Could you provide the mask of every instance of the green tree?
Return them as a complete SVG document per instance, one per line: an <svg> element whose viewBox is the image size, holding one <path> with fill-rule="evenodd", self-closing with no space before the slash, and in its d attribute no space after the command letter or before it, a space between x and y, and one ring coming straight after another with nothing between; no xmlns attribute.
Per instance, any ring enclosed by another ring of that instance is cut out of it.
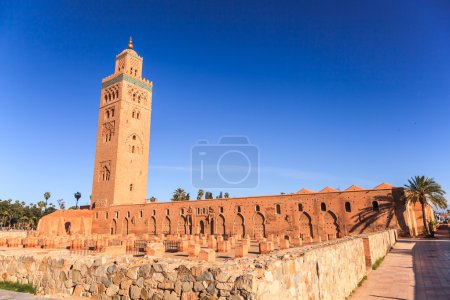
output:
<svg viewBox="0 0 450 300"><path fill-rule="evenodd" d="M201 200L203 198L204 194L204 190L203 189L199 189L197 197L197 200Z"/></svg>
<svg viewBox="0 0 450 300"><path fill-rule="evenodd" d="M52 213L56 211L57 210L54 204L52 203L51 202L46 210L45 209L44 215L47 215Z"/></svg>
<svg viewBox="0 0 450 300"><path fill-rule="evenodd" d="M171 200L174 201L180 201L189 200L187 199L188 195L183 188L177 188L174 192Z"/></svg>
<svg viewBox="0 0 450 300"><path fill-rule="evenodd" d="M213 199L213 195L212 192L206 192L205 195L205 199Z"/></svg>
<svg viewBox="0 0 450 300"><path fill-rule="evenodd" d="M51 197L51 193L50 192L46 192L44 193L45 203L45 208L46 208L48 203L48 199Z"/></svg>
<svg viewBox="0 0 450 300"><path fill-rule="evenodd" d="M229 198L229 193L227 192L224 193L224 198Z"/></svg>
<svg viewBox="0 0 450 300"><path fill-rule="evenodd" d="M40 201L37 205L32 203L28 205L23 201L16 200L14 202L10 199L6 200L0 200L0 225L24 229L25 228L35 228L40 218L45 215L54 212L56 209L53 203L49 203L47 209L45 201Z"/></svg>
<svg viewBox="0 0 450 300"><path fill-rule="evenodd" d="M65 208L65 201L62 199L58 199L57 201L59 209L62 210L66 209Z"/></svg>
<svg viewBox="0 0 450 300"><path fill-rule="evenodd" d="M445 192L439 184L435 182L434 178L430 178L423 176L415 176L408 180L408 184L405 185L404 199L406 203L410 203L414 204L418 202L421 204L424 228L426 236L430 236L430 231L426 217L425 211L426 205L433 205L436 207L444 209L447 208L447 202L444 196Z"/></svg>
<svg viewBox="0 0 450 300"><path fill-rule="evenodd" d="M74 196L76 200L76 207L78 210L78 202L81 197L81 193L80 192L76 192L74 195Z"/></svg>
<svg viewBox="0 0 450 300"><path fill-rule="evenodd" d="M39 201L37 204L37 205L41 210L41 214L42 212L46 206L46 203L43 201Z"/></svg>
<svg viewBox="0 0 450 300"><path fill-rule="evenodd" d="M157 202L157 201L156 197L152 196L150 199L150 202Z"/></svg>

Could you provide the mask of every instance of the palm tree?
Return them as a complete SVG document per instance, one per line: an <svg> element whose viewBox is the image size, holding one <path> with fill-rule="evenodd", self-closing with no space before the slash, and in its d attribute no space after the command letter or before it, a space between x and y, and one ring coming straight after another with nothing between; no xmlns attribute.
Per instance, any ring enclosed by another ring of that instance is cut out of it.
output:
<svg viewBox="0 0 450 300"><path fill-rule="evenodd" d="M443 209L447 208L447 202L444 196L445 192L439 184L435 182L434 178L430 178L423 176L416 176L408 180L408 184L405 185L405 190L404 199L406 203L412 203L414 204L418 202L421 204L422 208L423 223L426 236L430 236L430 231L427 222L426 218L425 209L426 205L433 205Z"/></svg>
<svg viewBox="0 0 450 300"><path fill-rule="evenodd" d="M76 199L76 207L78 210L78 202L81 197L81 193L80 192L76 192L74 195L74 196Z"/></svg>
<svg viewBox="0 0 450 300"><path fill-rule="evenodd" d="M199 189L198 193L197 200L201 200L203 198L204 194L204 190L203 189Z"/></svg>
<svg viewBox="0 0 450 300"><path fill-rule="evenodd" d="M43 201L39 201L37 204L38 208L39 207L41 211L41 213L46 206L46 203Z"/></svg>
<svg viewBox="0 0 450 300"><path fill-rule="evenodd" d="M11 218L10 212L6 210L2 212L2 226L5 227L6 227L6 222L8 219L8 224Z"/></svg>
<svg viewBox="0 0 450 300"><path fill-rule="evenodd" d="M187 200L187 195L184 189L180 188L177 188L174 192L172 197L172 201L182 201Z"/></svg>
<svg viewBox="0 0 450 300"><path fill-rule="evenodd" d="M45 204L45 209L47 207L47 203L49 198L51 197L51 193L49 192L45 192L44 195L45 201L46 199Z"/></svg>

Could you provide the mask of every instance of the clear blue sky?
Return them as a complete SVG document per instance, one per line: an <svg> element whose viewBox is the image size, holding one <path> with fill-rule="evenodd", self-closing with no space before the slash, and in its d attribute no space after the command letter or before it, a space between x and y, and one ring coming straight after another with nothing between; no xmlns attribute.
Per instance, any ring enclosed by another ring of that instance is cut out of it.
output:
<svg viewBox="0 0 450 300"><path fill-rule="evenodd" d="M42 200L44 191L52 192L52 201L62 198L70 205L74 203L73 192L82 192L81 204L87 203L91 189L101 79L113 72L115 55L126 47L129 35L133 36L136 51L144 58L144 76L154 82L148 195L163 200L169 199L175 187L183 187L194 195L189 168L191 147L201 138L215 144L221 135L237 134L247 136L260 150L260 181L257 189L229 190L231 195L257 195L295 192L303 187L319 190L328 185L343 189L354 183L370 189L383 181L402 186L410 176L422 174L433 177L450 192L450 1L361 1L117 1L1 1L0 6L0 142L0 197L35 202Z"/></svg>

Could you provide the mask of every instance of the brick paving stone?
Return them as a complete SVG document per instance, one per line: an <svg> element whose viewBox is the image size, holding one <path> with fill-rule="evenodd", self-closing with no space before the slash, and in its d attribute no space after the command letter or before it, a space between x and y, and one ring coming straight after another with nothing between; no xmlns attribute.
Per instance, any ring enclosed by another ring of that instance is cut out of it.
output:
<svg viewBox="0 0 450 300"><path fill-rule="evenodd" d="M441 235L436 239L399 239L396 245L386 257L379 268L368 275L368 279L350 297L351 300L365 299L390 299L401 300L405 299L424 300L431 300L450 299L450 239Z"/></svg>

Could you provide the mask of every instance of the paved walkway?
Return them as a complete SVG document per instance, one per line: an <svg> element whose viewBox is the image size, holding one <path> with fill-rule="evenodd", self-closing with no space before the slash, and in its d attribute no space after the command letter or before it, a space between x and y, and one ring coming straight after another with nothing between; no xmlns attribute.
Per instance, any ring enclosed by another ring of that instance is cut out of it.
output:
<svg viewBox="0 0 450 300"><path fill-rule="evenodd" d="M5 300L9 299L18 300L36 300L40 299L49 300L52 298L47 298L35 296L27 293L21 293L5 290L0 290L0 300Z"/></svg>
<svg viewBox="0 0 450 300"><path fill-rule="evenodd" d="M393 250L387 255L379 268L368 275L368 279L355 292L351 297L350 300L365 299L389 299L404 300L402 299L427 300L450 299L450 239L446 238L441 238L437 239L399 239Z"/></svg>

